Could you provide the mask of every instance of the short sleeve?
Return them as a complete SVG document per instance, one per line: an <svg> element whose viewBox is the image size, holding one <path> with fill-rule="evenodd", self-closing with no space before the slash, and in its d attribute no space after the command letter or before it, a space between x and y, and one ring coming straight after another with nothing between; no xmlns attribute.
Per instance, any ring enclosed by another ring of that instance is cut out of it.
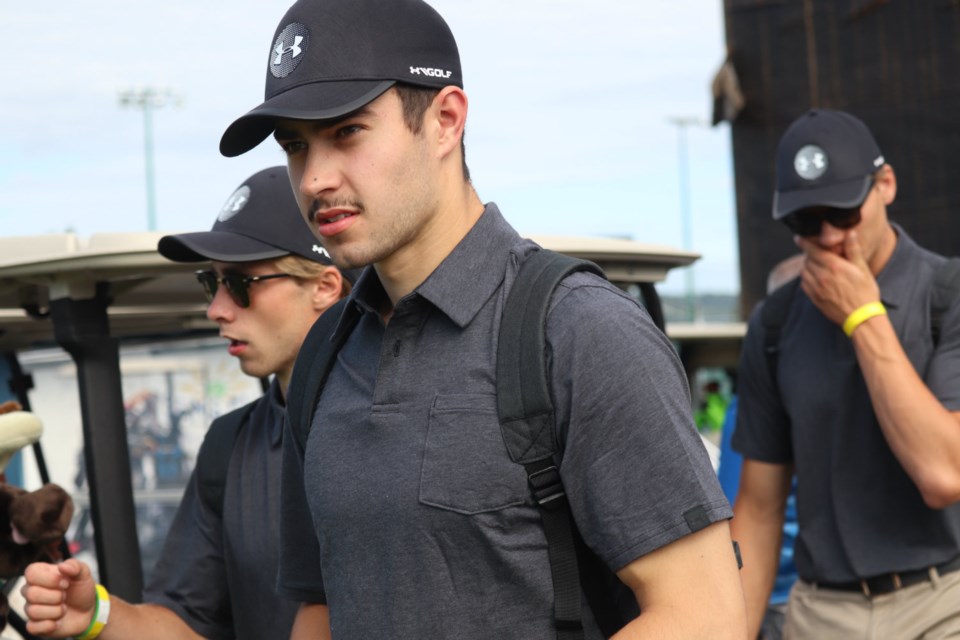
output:
<svg viewBox="0 0 960 640"><path fill-rule="evenodd" d="M160 557L144 592L144 601L168 607L189 625L196 633L212 640L227 640L234 637L223 552L222 520L202 503L199 493L195 471L191 476L169 531Z"/></svg>
<svg viewBox="0 0 960 640"><path fill-rule="evenodd" d="M925 381L931 391L948 411L960 411L960 356L960 300L957 300L946 312L941 321L941 332L939 342L928 366Z"/></svg>
<svg viewBox="0 0 960 640"><path fill-rule="evenodd" d="M556 293L546 327L556 408L557 435L563 450L561 474L575 520L586 543L615 572L633 560L719 520L731 517L731 511L694 424L688 384L675 349L636 300L594 276L579 274L565 280Z"/></svg>
<svg viewBox="0 0 960 640"><path fill-rule="evenodd" d="M790 436L790 422L770 373L770 365L764 350L764 330L761 320L763 302L751 313L738 370L738 401L736 426L732 439L732 448L742 454L744 458L779 464L793 462L792 442ZM778 368L782 365L781 358L777 363Z"/></svg>
<svg viewBox="0 0 960 640"><path fill-rule="evenodd" d="M290 420L285 420L282 450L283 458L281 481L280 559L277 586L277 591L282 597L301 602L326 603L321 572L321 559L319 546L307 500L304 481L304 452L293 431Z"/></svg>

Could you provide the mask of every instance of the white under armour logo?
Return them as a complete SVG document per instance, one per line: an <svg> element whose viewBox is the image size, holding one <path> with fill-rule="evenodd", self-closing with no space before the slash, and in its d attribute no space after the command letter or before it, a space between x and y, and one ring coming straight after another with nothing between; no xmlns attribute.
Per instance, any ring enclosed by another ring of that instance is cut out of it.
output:
<svg viewBox="0 0 960 640"><path fill-rule="evenodd" d="M292 58L299 56L302 52L300 45L303 40L303 36L295 36L293 44L289 47L285 47L283 40L279 41L274 51L277 54L273 64L277 65L281 64L282 58L285 53L292 53Z"/></svg>
<svg viewBox="0 0 960 640"><path fill-rule="evenodd" d="M829 164L827 156L823 149L815 145L806 145L797 152L794 161L794 167L798 175L805 180L814 180L822 176L825 172Z"/></svg>
<svg viewBox="0 0 960 640"><path fill-rule="evenodd" d="M234 192L228 199L222 208L218 218L219 222L225 222L231 218L244 208L249 201L250 195L250 189L247 185L243 185Z"/></svg>
<svg viewBox="0 0 960 640"><path fill-rule="evenodd" d="M277 37L268 59L268 69L271 76L278 79L286 78L293 72L306 57L310 46L310 33L306 26L296 22L287 25Z"/></svg>
<svg viewBox="0 0 960 640"><path fill-rule="evenodd" d="M230 211L236 212L243 208L247 201L246 195L239 195L230 205Z"/></svg>

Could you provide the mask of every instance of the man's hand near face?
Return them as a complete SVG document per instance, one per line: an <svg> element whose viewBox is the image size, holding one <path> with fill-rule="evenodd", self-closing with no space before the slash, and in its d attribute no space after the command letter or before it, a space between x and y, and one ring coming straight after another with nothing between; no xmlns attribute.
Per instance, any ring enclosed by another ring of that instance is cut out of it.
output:
<svg viewBox="0 0 960 640"><path fill-rule="evenodd" d="M868 303L880 301L879 287L864 257L856 231L850 231L844 238L842 255L821 246L815 240L798 237L794 240L806 256L801 276L802 289L821 312L836 324L841 325L853 311Z"/></svg>

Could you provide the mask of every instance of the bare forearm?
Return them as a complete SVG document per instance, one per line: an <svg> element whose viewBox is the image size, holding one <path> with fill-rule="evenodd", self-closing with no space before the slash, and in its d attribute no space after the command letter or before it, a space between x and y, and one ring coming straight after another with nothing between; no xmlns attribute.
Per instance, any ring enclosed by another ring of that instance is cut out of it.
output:
<svg viewBox="0 0 960 640"><path fill-rule="evenodd" d="M734 507L734 517L731 524L733 539L738 542L743 560L741 576L746 604L749 638L757 637L775 581L778 568L784 519L782 509L779 515L759 512L751 506L740 501Z"/></svg>
<svg viewBox="0 0 960 640"><path fill-rule="evenodd" d="M111 594L110 602L111 606L109 621L98 638L105 640L203 640L183 620L172 611L162 606L151 604L142 604L132 605Z"/></svg>
<svg viewBox="0 0 960 640"><path fill-rule="evenodd" d="M743 564L740 574L746 604L749 638L756 638L769 600L779 564L786 501L789 496L793 473L793 465L766 463L746 458L743 464L738 494L734 504L734 516L731 522L731 536L739 543Z"/></svg>
<svg viewBox="0 0 960 640"><path fill-rule="evenodd" d="M929 390L908 359L887 317L881 316L863 323L851 336L871 398L872 404L885 438L892 451L920 491L928 505L934 508L942 508L960 500L960 423L956 415L947 410Z"/></svg>
<svg viewBox="0 0 960 640"><path fill-rule="evenodd" d="M331 633L329 623L329 611L327 605L306 603L301 606L295 619L289 640L331 640Z"/></svg>
<svg viewBox="0 0 960 640"><path fill-rule="evenodd" d="M651 638L666 640L743 640L746 636L742 624L731 624L721 618L710 621L701 620L697 617L686 616L679 610L648 610L611 637L611 640L641 640Z"/></svg>

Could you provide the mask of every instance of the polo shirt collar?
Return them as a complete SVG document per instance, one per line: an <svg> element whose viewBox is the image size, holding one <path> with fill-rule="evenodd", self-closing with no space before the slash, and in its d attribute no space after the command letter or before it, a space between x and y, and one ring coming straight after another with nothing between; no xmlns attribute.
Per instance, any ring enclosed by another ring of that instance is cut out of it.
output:
<svg viewBox="0 0 960 640"><path fill-rule="evenodd" d="M495 203L488 203L478 221L451 253L417 289L417 293L434 305L461 328L467 325L476 315L497 289L503 281L511 250L520 239L519 234L506 222Z"/></svg>
<svg viewBox="0 0 960 640"><path fill-rule="evenodd" d="M882 301L887 307L896 308L907 300L916 284L915 279L915 271L909 267L915 262L920 248L898 224L890 222L897 235L897 242L889 260L877 277L877 282L880 288Z"/></svg>
<svg viewBox="0 0 960 640"><path fill-rule="evenodd" d="M489 203L473 227L453 250L414 292L431 303L460 327L466 326L478 312L502 282L510 254L520 237L504 218L495 203ZM346 326L346 315L364 312L376 313L386 295L375 269L368 267L358 280L337 331Z"/></svg>

